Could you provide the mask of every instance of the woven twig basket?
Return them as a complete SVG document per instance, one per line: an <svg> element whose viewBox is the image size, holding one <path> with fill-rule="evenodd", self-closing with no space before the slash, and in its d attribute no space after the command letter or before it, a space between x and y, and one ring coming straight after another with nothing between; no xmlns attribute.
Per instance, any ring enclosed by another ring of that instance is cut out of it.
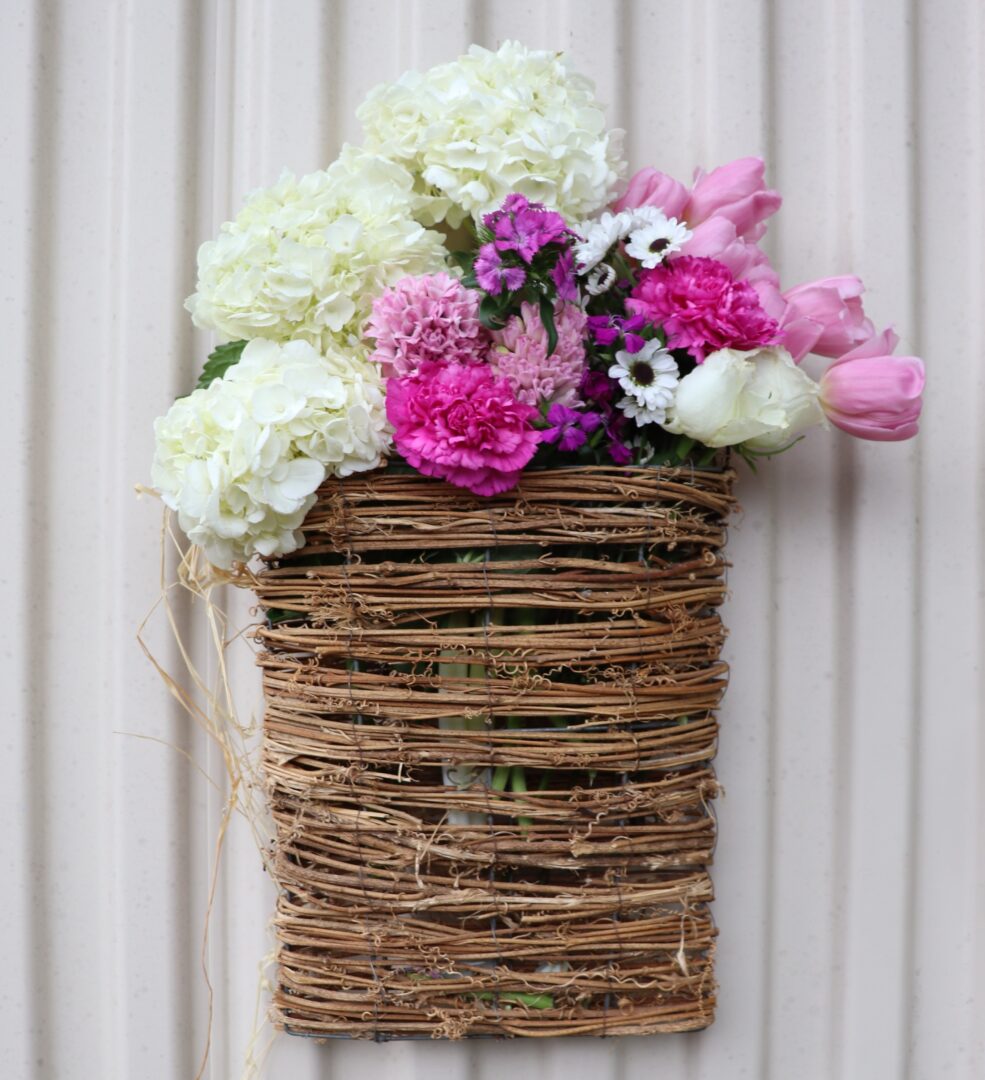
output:
<svg viewBox="0 0 985 1080"><path fill-rule="evenodd" d="M717 610L725 591L723 553L733 477L729 469L572 467L525 473L517 490L482 499L435 480L389 470L325 484L304 525L306 547L259 573L256 592L269 621L259 632L266 703L264 765L277 835L271 866L278 885L278 975L273 1001L274 1023L295 1034L375 1038L642 1034L700 1029L713 1021L715 993L709 865L714 843L716 709L728 678L720 653L724 632Z"/></svg>

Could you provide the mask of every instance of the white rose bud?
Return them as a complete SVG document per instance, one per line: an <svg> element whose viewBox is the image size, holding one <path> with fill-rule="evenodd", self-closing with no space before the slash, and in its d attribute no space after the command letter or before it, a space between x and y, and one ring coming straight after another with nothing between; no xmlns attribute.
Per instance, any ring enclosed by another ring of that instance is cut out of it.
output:
<svg viewBox="0 0 985 1080"><path fill-rule="evenodd" d="M710 355L679 383L673 408L664 426L670 432L686 435L710 447L723 447L743 443L755 451L770 452L781 450L808 428L823 423L824 418L818 400L819 386L797 366L784 348L770 347L749 351L724 349Z"/></svg>

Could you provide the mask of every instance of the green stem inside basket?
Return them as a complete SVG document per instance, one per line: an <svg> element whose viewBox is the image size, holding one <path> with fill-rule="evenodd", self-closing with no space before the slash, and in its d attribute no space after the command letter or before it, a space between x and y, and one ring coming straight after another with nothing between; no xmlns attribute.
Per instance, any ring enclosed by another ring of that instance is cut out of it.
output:
<svg viewBox="0 0 985 1080"><path fill-rule="evenodd" d="M481 678L485 672L485 665L460 660L455 653L444 654L438 664L438 675L443 680ZM480 776L484 782L488 782L489 769L478 770L466 763L442 767L442 778L446 786L461 790L471 787ZM443 717L439 719L439 727L446 729L485 730L486 724L484 715ZM475 614L471 609L449 612L441 621L442 627L448 629L465 629L475 625ZM485 822L486 814L452 809L447 812L447 818L450 824L481 824ZM463 561L471 554L467 553Z"/></svg>
<svg viewBox="0 0 985 1080"><path fill-rule="evenodd" d="M493 792L509 792L519 796L526 795L529 790L525 767L518 765L501 765L492 770L481 770L466 764L442 767L443 780L447 786L462 789L470 787L479 779ZM536 608L520 608L508 610L490 607L486 610L476 609L452 611L443 617L440 625L446 629L461 629L508 624L535 632L535 628L550 621L549 613ZM439 660L438 672L441 679L483 679L489 670L487 664L475 661L463 662L451 651ZM438 725L445 729L485 730L487 721L484 716L443 717ZM485 815L474 812L450 810L447 819L454 824L477 824L485 821ZM457 562L481 562L489 558L490 552L467 551L459 554ZM521 729L528 723L524 717L513 715L499 720L506 728ZM527 815L517 815L515 819L525 834L534 825L534 819ZM552 725L559 728L567 727L568 719L562 715L548 718ZM551 780L548 772L541 777L535 790L544 791ZM501 555L512 558L518 553L501 551Z"/></svg>
<svg viewBox="0 0 985 1080"><path fill-rule="evenodd" d="M534 994L518 992L507 992L483 991L472 995L479 1000L488 1000L507 1003L513 1002L537 1009L548 1009L554 1007L554 999L552 995L546 994Z"/></svg>
<svg viewBox="0 0 985 1080"><path fill-rule="evenodd" d="M510 788L516 794L526 794L528 789L527 787L525 767L521 766L513 766L511 770ZM533 825L533 819L528 816L518 816L517 820L524 832L528 828Z"/></svg>

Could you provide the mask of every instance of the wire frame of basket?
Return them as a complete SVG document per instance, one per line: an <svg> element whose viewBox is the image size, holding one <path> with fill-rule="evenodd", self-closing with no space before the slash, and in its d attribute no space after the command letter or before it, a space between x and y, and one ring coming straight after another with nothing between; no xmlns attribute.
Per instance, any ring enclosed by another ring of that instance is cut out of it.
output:
<svg viewBox="0 0 985 1080"><path fill-rule="evenodd" d="M517 490L485 499L429 478L387 470L326 483L305 522L306 547L261 571L255 586L266 621L259 631L265 698L263 761L277 837L271 865L279 892L275 924L279 964L272 1006L274 1023L294 1034L377 1038L642 1034L702 1029L714 1019L714 925L710 914L717 724L714 713L727 682L719 606L725 593L725 544L733 475L727 468L573 467L525 473Z"/></svg>

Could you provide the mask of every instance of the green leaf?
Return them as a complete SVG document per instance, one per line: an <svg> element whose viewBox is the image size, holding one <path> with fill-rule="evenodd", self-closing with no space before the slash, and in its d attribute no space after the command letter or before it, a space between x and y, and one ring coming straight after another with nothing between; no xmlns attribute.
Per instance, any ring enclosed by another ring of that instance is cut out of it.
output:
<svg viewBox="0 0 985 1080"><path fill-rule="evenodd" d="M469 251L459 250L449 252L449 258L451 262L463 271L469 271L472 267L474 259L473 253Z"/></svg>
<svg viewBox="0 0 985 1080"><path fill-rule="evenodd" d="M552 301L548 297L541 295L539 302L541 320L547 334L548 340L547 355L551 355L555 351L558 341L558 336L554 316L554 310Z"/></svg>
<svg viewBox="0 0 985 1080"><path fill-rule="evenodd" d="M703 447L703 451L698 458L697 463L698 467L703 467L710 464L718 453L720 452L719 448L707 447ZM753 470L755 472L755 465L751 463Z"/></svg>
<svg viewBox="0 0 985 1080"><path fill-rule="evenodd" d="M502 314L503 302L499 297L487 295L481 301L479 307L479 318L482 325L486 328L492 330L502 329L505 323Z"/></svg>
<svg viewBox="0 0 985 1080"><path fill-rule="evenodd" d="M247 343L245 340L238 340L217 346L209 356L204 365L202 373L197 382L196 388L207 388L214 379L223 377L228 369L238 362Z"/></svg>
<svg viewBox="0 0 985 1080"><path fill-rule="evenodd" d="M304 613L286 609L274 608L270 608L266 613L267 620L272 626L285 621L304 619Z"/></svg>

